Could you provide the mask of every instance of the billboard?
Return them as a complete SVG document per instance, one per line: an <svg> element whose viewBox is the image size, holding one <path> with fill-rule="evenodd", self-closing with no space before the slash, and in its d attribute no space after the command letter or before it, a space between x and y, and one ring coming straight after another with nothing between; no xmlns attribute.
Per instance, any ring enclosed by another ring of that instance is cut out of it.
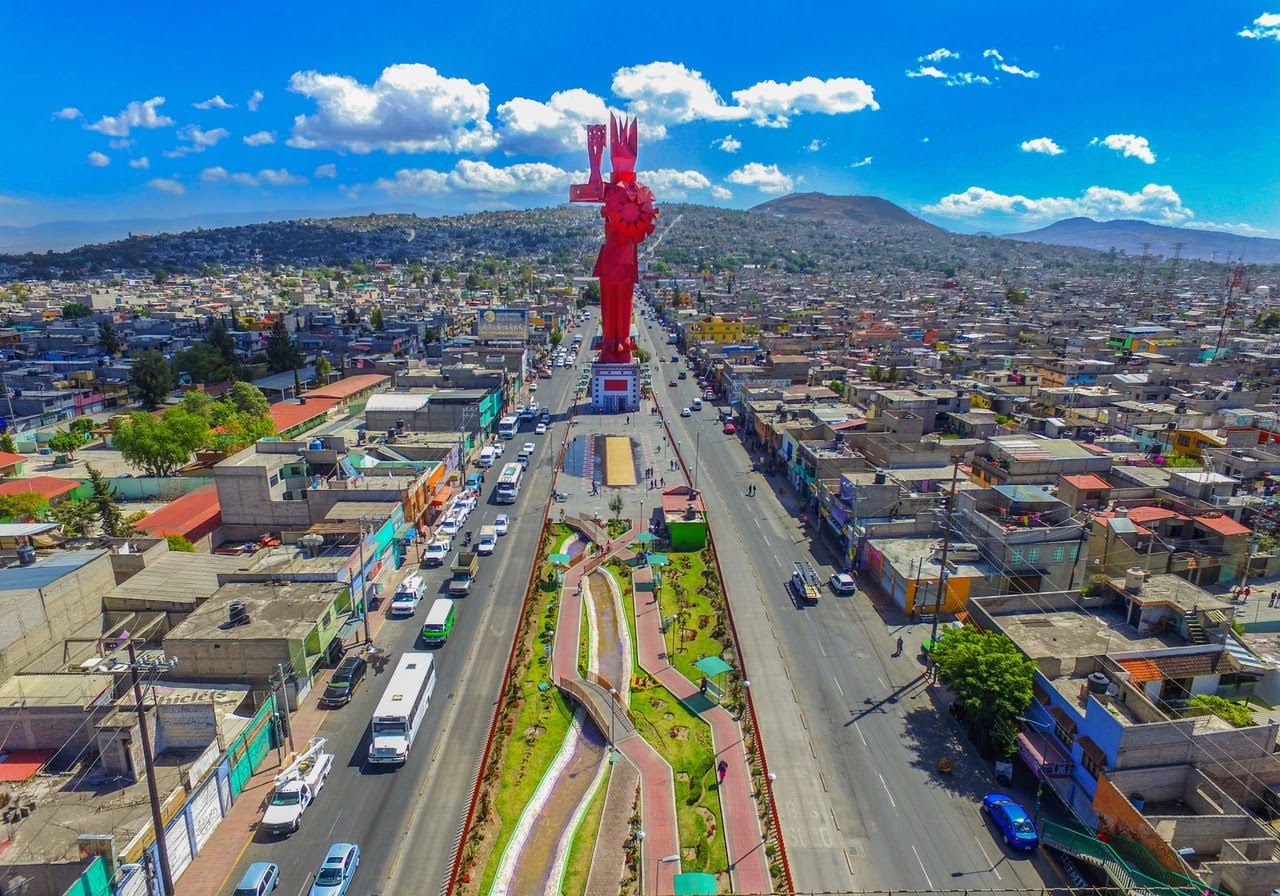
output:
<svg viewBox="0 0 1280 896"><path fill-rule="evenodd" d="M480 340L513 340L524 341L528 339L529 322L528 311L524 309L504 308L485 308L477 312L474 335Z"/></svg>

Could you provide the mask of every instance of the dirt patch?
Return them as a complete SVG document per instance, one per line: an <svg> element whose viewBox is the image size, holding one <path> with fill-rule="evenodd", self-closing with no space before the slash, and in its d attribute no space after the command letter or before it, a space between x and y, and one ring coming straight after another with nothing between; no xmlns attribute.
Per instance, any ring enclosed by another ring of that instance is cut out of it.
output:
<svg viewBox="0 0 1280 896"><path fill-rule="evenodd" d="M714 814L708 809L702 806L698 806L694 808L706 827L706 832L705 837L709 842L715 838L717 830L717 826Z"/></svg>
<svg viewBox="0 0 1280 896"><path fill-rule="evenodd" d="M681 854L682 852L682 861L687 862L692 862L696 861L698 852L696 847L682 847Z"/></svg>
<svg viewBox="0 0 1280 896"><path fill-rule="evenodd" d="M688 772L681 771L676 773L675 778L677 782L687 784L690 780L690 776Z"/></svg>
<svg viewBox="0 0 1280 896"><path fill-rule="evenodd" d="M656 711L660 711L667 706L667 701L660 698L650 698L649 702L652 708Z"/></svg>
<svg viewBox="0 0 1280 896"><path fill-rule="evenodd" d="M674 739L680 741L688 741L690 732L689 728L686 726L674 726L670 732L670 736Z"/></svg>
<svg viewBox="0 0 1280 896"><path fill-rule="evenodd" d="M523 733L525 738L530 738L535 739L546 733L545 727L541 725L534 725L525 728Z"/></svg>
<svg viewBox="0 0 1280 896"><path fill-rule="evenodd" d="M700 615L698 625L699 630L704 630L711 624L711 617L708 615Z"/></svg>
<svg viewBox="0 0 1280 896"><path fill-rule="evenodd" d="M663 715L663 719L669 721L675 718L674 713L668 712L664 712Z"/></svg>

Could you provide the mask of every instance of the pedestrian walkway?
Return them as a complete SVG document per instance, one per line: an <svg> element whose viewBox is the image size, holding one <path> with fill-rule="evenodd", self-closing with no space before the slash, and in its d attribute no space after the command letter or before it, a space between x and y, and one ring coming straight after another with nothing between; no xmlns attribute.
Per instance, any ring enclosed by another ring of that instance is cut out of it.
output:
<svg viewBox="0 0 1280 896"><path fill-rule="evenodd" d="M266 803L273 791L275 775L291 762L291 750L283 752L283 766L276 750L269 751L263 763L246 782L240 794L211 836L175 883L177 896L216 896L227 889L228 880L236 870L240 858L252 840ZM313 682L311 693L289 717L293 745L304 748L318 732L328 713L317 702L327 683L333 670L321 670ZM382 611L369 615L370 633L375 639L386 619L385 612L391 602L383 601ZM397 585L415 567L408 562L390 578ZM389 582L386 589L395 591Z"/></svg>
<svg viewBox="0 0 1280 896"><path fill-rule="evenodd" d="M728 773L718 787L729 859L730 891L742 893L769 893L772 885L763 839L758 822L758 809L752 793L750 768L741 730L727 710L717 705L701 711L700 715L710 725L717 764L722 761L728 763ZM654 677L676 697L696 711L701 695L698 688L674 668L669 661L661 626L661 610L655 596L646 601L637 599L635 605L638 661L642 669Z"/></svg>

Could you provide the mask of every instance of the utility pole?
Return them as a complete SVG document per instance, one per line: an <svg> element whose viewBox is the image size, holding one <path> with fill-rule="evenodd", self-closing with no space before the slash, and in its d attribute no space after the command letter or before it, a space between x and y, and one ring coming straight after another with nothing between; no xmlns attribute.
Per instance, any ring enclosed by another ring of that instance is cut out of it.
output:
<svg viewBox="0 0 1280 896"><path fill-rule="evenodd" d="M292 735L292 726L289 711L285 669L283 664L277 664L277 673L269 678L272 688L273 700L274 702L277 683L281 693L283 708L282 720L284 724L284 730L287 737L291 752L296 752ZM294 670L290 666L290 674Z"/></svg>
<svg viewBox="0 0 1280 896"><path fill-rule="evenodd" d="M940 570L938 594L936 598L931 628L930 645L931 652L936 643L941 609L945 592L948 571L947 560L950 545L953 517L957 496L956 490L959 463L957 459L953 465L953 474L948 505L940 564Z"/></svg>
<svg viewBox="0 0 1280 896"><path fill-rule="evenodd" d="M177 664L176 659L163 660L155 663L139 662L132 638L125 633L128 652L131 682L139 724L145 774L148 787L154 834L160 866L161 896L174 896L175 890L164 832L164 825L154 768L153 757L139 677L139 668L158 673L170 670Z"/></svg>

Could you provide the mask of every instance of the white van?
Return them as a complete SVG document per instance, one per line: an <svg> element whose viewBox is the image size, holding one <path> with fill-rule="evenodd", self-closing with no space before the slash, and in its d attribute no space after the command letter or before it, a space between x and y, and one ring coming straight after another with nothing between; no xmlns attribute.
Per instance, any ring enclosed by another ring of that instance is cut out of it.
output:
<svg viewBox="0 0 1280 896"><path fill-rule="evenodd" d="M695 398L691 405L692 410L697 411L701 411L703 404L701 399L697 399Z"/></svg>
<svg viewBox="0 0 1280 896"><path fill-rule="evenodd" d="M495 461L496 453L493 446L486 446L481 451L479 457L479 465L486 469L491 467Z"/></svg>

